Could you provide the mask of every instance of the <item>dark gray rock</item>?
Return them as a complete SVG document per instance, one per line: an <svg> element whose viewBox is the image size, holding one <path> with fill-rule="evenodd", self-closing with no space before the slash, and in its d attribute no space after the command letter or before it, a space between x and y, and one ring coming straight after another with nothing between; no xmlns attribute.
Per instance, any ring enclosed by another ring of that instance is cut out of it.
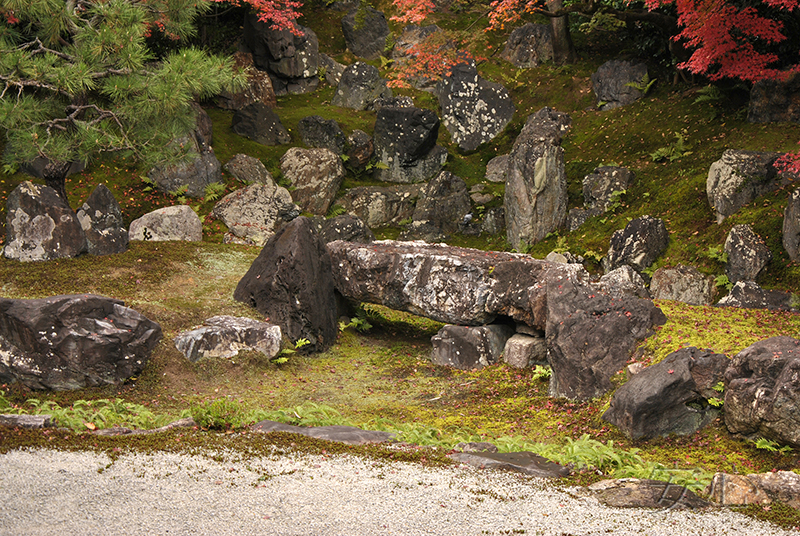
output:
<svg viewBox="0 0 800 536"><path fill-rule="evenodd" d="M285 144L291 142L291 137L281 122L277 114L270 108L260 102L256 102L236 111L232 119L231 127L234 133L264 145L272 146Z"/></svg>
<svg viewBox="0 0 800 536"><path fill-rule="evenodd" d="M728 279L733 283L740 281L755 281L772 258L772 254L761 237L755 234L749 225L734 225L725 240L724 250L727 255L726 272Z"/></svg>
<svg viewBox="0 0 800 536"><path fill-rule="evenodd" d="M20 165L20 171L36 178L44 179L44 170L51 162L50 160L44 157L37 157L32 161ZM72 163L68 169L67 176L70 176L84 171L87 163L78 161ZM4 153L12 150L8 144L5 148Z"/></svg>
<svg viewBox="0 0 800 536"><path fill-rule="evenodd" d="M437 235L448 235L458 231L459 225L470 211L470 198L463 180L449 172L443 171L438 176L422 187L412 218L413 222L409 232L410 236L425 239L424 232L421 236L414 232L415 226L424 226Z"/></svg>
<svg viewBox="0 0 800 536"><path fill-rule="evenodd" d="M19 184L8 196L6 204L6 245L2 252L6 258L27 262L76 257L87 250L86 236L76 215L54 189L26 181Z"/></svg>
<svg viewBox="0 0 800 536"><path fill-rule="evenodd" d="M345 69L331 102L332 105L359 111L367 110L374 101L381 97L391 97L393 92L388 88L386 80L382 79L377 68L362 62L356 62Z"/></svg>
<svg viewBox="0 0 800 536"><path fill-rule="evenodd" d="M252 425L250 429L255 432L266 433L275 432L294 433L317 439L354 445L391 442L395 440L395 433L363 430L355 427L335 425L336 426L307 427L295 426L268 420L264 420Z"/></svg>
<svg viewBox="0 0 800 536"><path fill-rule="evenodd" d="M389 97L378 97L368 106L368 110L371 110L377 112L382 108L387 107L414 107L414 103L412 98L408 96L393 96Z"/></svg>
<svg viewBox="0 0 800 536"><path fill-rule="evenodd" d="M86 235L88 253L92 255L107 255L121 253L128 249L129 238L128 231L124 226L121 208L111 192L103 183L95 188L86 201L77 212L77 218Z"/></svg>
<svg viewBox="0 0 800 536"><path fill-rule="evenodd" d="M304 144L308 147L315 148L325 148L329 149L338 155L343 154L347 143L347 139L336 120L327 120L317 115L305 117L298 122L298 129Z"/></svg>
<svg viewBox="0 0 800 536"><path fill-rule="evenodd" d="M310 344L301 348L302 352L320 352L330 347L335 341L338 333L336 301L330 256L310 220L301 216L281 228L267 243L244 277L240 280L234 293L234 299L254 308L266 317L267 321L279 325L284 335L294 342L301 338L309 339Z"/></svg>
<svg viewBox="0 0 800 536"><path fill-rule="evenodd" d="M281 331L278 326L245 318L222 315L209 318L205 321L203 326L190 331L179 333L174 340L175 347L190 361L195 362L203 359L235 357L242 350L259 352L273 359L280 351L282 342Z"/></svg>
<svg viewBox="0 0 800 536"><path fill-rule="evenodd" d="M605 294L598 288L588 283L588 275L579 264L562 265L562 271L548 273L546 284L546 338L549 351L548 358L553 372L550 384L550 395L585 401L600 396L612 389L611 377L623 368L641 341L652 334L654 326L664 324L667 318L650 300L638 298L613 298Z"/></svg>
<svg viewBox="0 0 800 536"><path fill-rule="evenodd" d="M378 59L383 54L386 47L386 39L390 33L388 24L384 13L368 5L348 13L341 21L342 29L347 47L355 56L370 60Z"/></svg>
<svg viewBox="0 0 800 536"><path fill-rule="evenodd" d="M450 133L452 139L462 150L472 151L499 135L514 116L515 107L506 88L499 84L486 81L479 75L474 60L466 63L458 63L451 68L449 75L442 78L436 89L444 125Z"/></svg>
<svg viewBox="0 0 800 536"><path fill-rule="evenodd" d="M546 341L544 336L534 336L517 333L507 340L503 354L505 363L509 366L515 368L529 368L537 365L546 365L547 351Z"/></svg>
<svg viewBox="0 0 800 536"><path fill-rule="evenodd" d="M253 184L270 184L275 182L271 174L260 160L245 154L236 154L224 165L224 169L230 173L238 180L246 185Z"/></svg>
<svg viewBox="0 0 800 536"><path fill-rule="evenodd" d="M784 214L784 219L782 229L782 240L784 248L792 261L796 262L800 261L800 189L795 189L789 197Z"/></svg>
<svg viewBox="0 0 800 536"><path fill-rule="evenodd" d="M356 216L349 214L344 214L325 221L321 224L320 235L325 244L338 240L360 243L369 243L375 240L374 234L364 223L361 219Z"/></svg>
<svg viewBox="0 0 800 536"><path fill-rule="evenodd" d="M326 54L319 53L319 68L321 72L324 69L326 83L331 86L337 86L340 82L346 66L336 61Z"/></svg>
<svg viewBox="0 0 800 536"><path fill-rule="evenodd" d="M0 427L31 429L38 429L53 427L52 415L34 415L0 414Z"/></svg>
<svg viewBox="0 0 800 536"><path fill-rule="evenodd" d="M129 229L129 240L154 241L202 241L202 223L197 214L187 205L177 205L155 210L131 222Z"/></svg>
<svg viewBox="0 0 800 536"><path fill-rule="evenodd" d="M514 29L509 37L501 54L502 58L510 62L517 68L535 68L545 62L553 60L553 47L552 26L548 24L540 24L528 23L518 28Z"/></svg>
<svg viewBox="0 0 800 536"><path fill-rule="evenodd" d="M682 265L672 267L663 267L655 271L650 282L650 291L656 300L671 300L678 301L692 305L710 305L714 300L717 292L713 277L703 275L694 267Z"/></svg>
<svg viewBox="0 0 800 536"><path fill-rule="evenodd" d="M342 159L335 153L328 149L308 149L292 147L280 159L282 175L289 180L294 188L291 193L293 199L300 207L302 211L319 215L325 215L330 207L344 179L345 171Z"/></svg>
<svg viewBox="0 0 800 536"><path fill-rule="evenodd" d="M300 208L294 203L288 190L275 184L270 177L269 182L252 184L229 194L215 204L210 216L223 222L228 227L225 242L262 246L286 223L300 215Z"/></svg>
<svg viewBox="0 0 800 536"><path fill-rule="evenodd" d="M722 396L712 388L722 381L729 362L727 356L696 348L690 346L671 353L660 362L646 368L634 376L617 390L611 400L609 409L601 416L604 420L618 427L623 434L632 439L652 438L671 435L689 435L711 423L720 413L720 409L708 403L708 399Z"/></svg>
<svg viewBox="0 0 800 536"><path fill-rule="evenodd" d="M667 248L669 241L669 236L663 220L646 215L632 220L626 225L624 229L615 231L611 237L609 251L602 263L606 273L625 264L629 265L640 273L654 262Z"/></svg>
<svg viewBox="0 0 800 536"><path fill-rule="evenodd" d="M603 214L602 210L593 208L587 209L575 207L569 210L567 219L568 221L568 227L571 232L578 229L590 218Z"/></svg>
<svg viewBox="0 0 800 536"><path fill-rule="evenodd" d="M796 448L800 446L800 340L789 337L773 337L753 344L735 356L725 374L725 424L730 432L748 437L764 437Z"/></svg>
<svg viewBox="0 0 800 536"><path fill-rule="evenodd" d="M563 149L559 145L562 137L568 130L571 124L569 116L549 108L543 108L528 118L510 153L507 171L504 205L508 242L517 249L542 240L549 233L565 226L567 213L567 186L564 165Z"/></svg>
<svg viewBox="0 0 800 536"><path fill-rule="evenodd" d="M611 480L604 480L590 485L588 489L593 492L599 501L606 506L621 508L632 508L689 509L705 508L712 505L683 486L662 481L630 478Z"/></svg>
<svg viewBox="0 0 800 536"><path fill-rule="evenodd" d="M798 308L796 301L792 293L776 290L769 290L763 289L753 281L738 281L732 288L729 294L717 302L717 306L733 307L753 309L783 310L797 312Z"/></svg>
<svg viewBox="0 0 800 536"><path fill-rule="evenodd" d="M357 187L347 190L344 195L336 200L335 205L343 207L346 211L359 217L370 229L390 224L396 225L405 220L410 220L414 212L416 203L422 186L414 183L414 185L400 185L389 187Z"/></svg>
<svg viewBox="0 0 800 536"><path fill-rule="evenodd" d="M583 190L584 202L587 208L594 209L599 209L600 213L608 211L611 207L615 199L613 199L615 192L623 192L628 189L635 177L634 173L627 168L614 166L603 166L595 169L592 174L587 175L583 180Z"/></svg>
<svg viewBox="0 0 800 536"><path fill-rule="evenodd" d="M380 180L388 182L407 183L424 182L438 175L447 158L447 151L436 144L440 122L434 111L413 107L384 107L378 111L375 125L374 136L375 153L379 161L386 165L386 169L378 169L375 176Z"/></svg>
<svg viewBox="0 0 800 536"><path fill-rule="evenodd" d="M348 136L345 153L347 157L346 166L358 172L363 172L372 159L374 152L374 144L372 138L368 134L361 130L356 129Z"/></svg>
<svg viewBox="0 0 800 536"><path fill-rule="evenodd" d="M748 121L752 123L800 123L800 75L794 74L787 81L769 80L765 79L754 83L751 89L748 113Z"/></svg>
<svg viewBox="0 0 800 536"><path fill-rule="evenodd" d="M244 43L253 55L254 64L260 69L268 71L276 96L307 93L315 90L320 82L317 74L319 66L319 43L316 35L310 28L299 26L299 33L295 34L288 30L275 30L271 28L271 23L258 20L258 14L252 11L245 17L243 32Z"/></svg>
<svg viewBox="0 0 800 536"><path fill-rule="evenodd" d="M507 453L489 452L472 453L462 452L455 452L448 455L448 457L458 462L482 469L502 470L516 472L539 478L562 478L570 475L569 469L534 453L524 451Z"/></svg>
<svg viewBox="0 0 800 536"><path fill-rule="evenodd" d="M485 177L487 181L495 183L505 183L508 166L508 155L501 155L493 158L487 163Z"/></svg>
<svg viewBox="0 0 800 536"><path fill-rule="evenodd" d="M18 381L33 389L67 390L121 383L143 370L152 351L163 335L160 326L132 309L125 307L122 301L89 294L60 296L31 300L0 299L0 378L3 382Z"/></svg>
<svg viewBox="0 0 800 536"><path fill-rule="evenodd" d="M481 231L491 235L498 235L505 232L506 227L505 218L505 209L502 207L494 207L487 210L484 216L482 224Z"/></svg>
<svg viewBox="0 0 800 536"><path fill-rule="evenodd" d="M500 324L491 324L478 327L446 325L431 339L432 346L431 361L435 364L465 370L480 369L499 362L507 341L514 333L514 329L508 325Z"/></svg>
<svg viewBox="0 0 800 536"><path fill-rule="evenodd" d="M630 104L634 102L643 96L642 92L627 84L640 84L648 73L647 67L644 63L624 60L610 60L599 67L597 71L591 75L594 92L597 98L598 106L601 110L607 110Z"/></svg>
<svg viewBox="0 0 800 536"><path fill-rule="evenodd" d="M724 152L721 158L710 166L706 183L707 195L709 203L716 213L717 223L721 223L725 218L735 213L744 206L762 195L771 192L788 183L788 178L778 173L774 166L775 161L780 157L780 153L730 150Z"/></svg>
<svg viewBox="0 0 800 536"><path fill-rule="evenodd" d="M233 55L234 67L245 72L247 79L247 84L245 88L232 92L223 90L216 98L216 103L219 108L231 110L238 110L256 102L260 102L272 108L277 106L276 96L268 73L255 67L252 54L246 52L238 51Z"/></svg>

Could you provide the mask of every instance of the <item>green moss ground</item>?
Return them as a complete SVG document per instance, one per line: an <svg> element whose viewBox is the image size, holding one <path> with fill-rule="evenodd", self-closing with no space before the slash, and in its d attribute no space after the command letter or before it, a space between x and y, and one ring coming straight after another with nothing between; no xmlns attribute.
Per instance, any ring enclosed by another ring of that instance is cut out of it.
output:
<svg viewBox="0 0 800 536"><path fill-rule="evenodd" d="M206 218L204 243L133 243L126 254L24 264L0 258L0 292L4 297L33 298L58 294L91 292L119 298L161 324L165 335L141 376L121 386L62 393L32 393L17 385L0 386L9 402L20 405L33 396L68 406L80 399L118 398L144 405L154 413L175 417L207 402L224 398L251 412L280 410L311 404L330 406L351 423L376 428L417 424L417 431L429 429L429 440L452 442L462 439L495 440L509 448L527 442L561 443L584 435L628 449L638 448L645 459L671 467L747 472L797 468L798 455L766 452L741 439L729 436L721 421L689 437L632 442L599 419L611 396L581 404L547 397L547 383L533 373L496 365L478 372L448 370L429 364L430 336L440 327L433 322L379 308L375 326L367 335L345 330L332 350L312 357L292 356L287 364L277 365L254 353L244 353L233 359L188 363L171 343L174 336L219 313L258 318L257 312L231 300L234 287L258 253L258 249L220 244L225 227ZM605 253L612 233L643 213L664 218L670 233L670 246L655 267L685 263L713 275L723 274L723 266L705 255L710 247L720 247L732 225L748 222L766 240L774 259L759 282L766 287L799 292L800 266L790 262L781 245L780 231L786 199L793 185L757 200L719 225L706 201L705 182L709 166L728 148L783 151L796 148L800 125L748 125L743 101L733 94L723 104L694 104L698 88L668 85L663 73L652 92L636 104L606 112L596 111L589 76L603 61L612 58L613 43L605 49L580 49L585 59L573 66L517 70L491 53L501 45L506 34L482 34L475 42L489 58L478 65L483 76L509 87L518 111L504 133L471 154L454 148L445 129L441 128L439 141L451 152L446 168L472 185L483 182L486 163L494 156L509 152L528 115L547 105L571 114L574 125L564 141L571 208L582 205L581 180L597 166L612 163L632 168L637 177L615 211L593 219L577 232L557 234L532 247L529 253L541 258L558 246L593 259ZM636 359L651 364L678 348L692 345L732 355L756 341L774 335L800 336L799 315L761 311L745 311L659 302L670 321L643 345ZM212 446L237 443L244 452L266 443L297 442L296 438L185 432L125 440L81 435L0 430L0 450L27 445L112 449L125 442L132 449L177 448L177 443ZM121 203L126 224L150 210L177 203L173 196L147 191L140 178L147 172L120 157L104 156L92 162L86 172L67 179L71 205L77 208L97 183L105 182ZM324 86L314 94L279 98L277 113L292 135L292 146L302 145L296 127L301 118L313 114L338 121L347 135L357 128L372 133L375 113L346 111L329 105L334 89ZM214 150L223 163L239 152L259 158L280 182L280 157L288 147L263 147L230 132L231 112L207 108L214 124ZM323 51L346 63L353 61L335 30L341 13L311 11L304 21L318 32ZM674 142L674 133L683 133L692 153L670 163L654 163L649 154ZM503 236L452 237L451 244L486 249L509 249ZM441 23L464 29L480 15L467 4L458 12L453 7ZM0 197L4 198L27 176L0 174ZM403 89L419 105L439 111L432 95ZM213 207L212 200L188 200L203 218ZM344 186L376 184L371 178L349 176ZM379 229L380 238L397 238L400 228ZM227 192L241 186L225 173ZM489 185L490 189L502 203L502 185ZM776 507L782 519L796 515ZM5 206L1 206L0 223L5 221ZM593 477L578 475L581 482Z"/></svg>

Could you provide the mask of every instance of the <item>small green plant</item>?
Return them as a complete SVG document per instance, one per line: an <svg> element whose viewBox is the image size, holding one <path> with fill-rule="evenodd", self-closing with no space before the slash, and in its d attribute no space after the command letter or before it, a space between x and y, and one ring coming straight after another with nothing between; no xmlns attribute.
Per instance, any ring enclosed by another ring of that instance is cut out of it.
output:
<svg viewBox="0 0 800 536"><path fill-rule="evenodd" d="M204 194L204 200L208 202L218 200L222 194L225 190L226 186L224 183L214 182L209 184L205 187Z"/></svg>
<svg viewBox="0 0 800 536"><path fill-rule="evenodd" d="M58 426L80 431L99 429L115 426L123 426L133 428L146 429L155 428L167 424L169 417L162 415L158 416L142 405L126 402L122 399L76 400L71 406L63 407L53 401L30 398L23 404L19 406L13 406L4 398L0 397L0 409L6 412L20 414L49 414Z"/></svg>
<svg viewBox="0 0 800 536"><path fill-rule="evenodd" d="M552 251L559 253L565 253L569 251L569 247L567 243L567 238L564 236L559 236L556 241L556 243Z"/></svg>
<svg viewBox="0 0 800 536"><path fill-rule="evenodd" d="M647 95L657 80L657 79L650 80L649 73L645 73L645 74L640 82L630 82L624 85L633 88L641 92L643 96Z"/></svg>
<svg viewBox="0 0 800 536"><path fill-rule="evenodd" d="M141 181L144 185L143 192L151 192L157 190L157 184L155 180L153 180L146 176L140 176Z"/></svg>
<svg viewBox="0 0 800 536"><path fill-rule="evenodd" d="M779 443L762 437L760 437L753 441L756 448L773 452L779 452L782 454L787 454L793 450L789 445L785 445L779 448Z"/></svg>
<svg viewBox="0 0 800 536"><path fill-rule="evenodd" d="M583 23L579 26L579 31L583 33L603 32L605 33L609 32L613 33L618 31L626 26L626 23L614 15L604 11L599 11L594 13L590 21Z"/></svg>
<svg viewBox="0 0 800 536"><path fill-rule="evenodd" d="M720 381L712 387L712 389L720 393L724 392L725 386L723 381Z"/></svg>
<svg viewBox="0 0 800 536"><path fill-rule="evenodd" d="M327 69L325 66L320 66L319 68L318 66L317 76L320 82L320 83L324 83L326 79Z"/></svg>
<svg viewBox="0 0 800 536"><path fill-rule="evenodd" d="M181 204L188 204L188 199L186 195L188 189L188 185L182 185L176 190L167 192L169 195L176 198L177 201Z"/></svg>
<svg viewBox="0 0 800 536"><path fill-rule="evenodd" d="M724 246L711 246L702 254L710 259L720 263L725 264L728 262L728 254L724 250Z"/></svg>
<svg viewBox="0 0 800 536"><path fill-rule="evenodd" d="M666 161L673 162L679 159L692 154L691 146L686 139L685 132L676 132L674 135L675 141L670 145L658 149L649 155L653 162L661 162Z"/></svg>
<svg viewBox="0 0 800 536"><path fill-rule="evenodd" d="M225 398L221 398L212 401L208 401L191 409L191 416L200 428L210 430L230 430L241 426L244 419L244 413L239 403L235 401Z"/></svg>
<svg viewBox="0 0 800 536"><path fill-rule="evenodd" d="M284 348L270 361L275 364L279 365L287 363L291 357L297 354L298 350L307 345L311 343L307 338L300 338L290 347Z"/></svg>
<svg viewBox="0 0 800 536"><path fill-rule="evenodd" d="M614 212L622 206L622 197L626 194L627 190L623 189L613 191L609 198L609 204L606 211Z"/></svg>
<svg viewBox="0 0 800 536"><path fill-rule="evenodd" d="M338 216L347 213L347 208L342 205L332 205L329 209L326 215L326 218L330 219Z"/></svg>
<svg viewBox="0 0 800 536"><path fill-rule="evenodd" d="M714 407L718 408L723 406L724 402L724 400L717 397L712 397L707 399L708 404Z"/></svg>
<svg viewBox="0 0 800 536"><path fill-rule="evenodd" d="M552 375L552 369L548 366L536 365L533 370L532 380L537 381L550 379Z"/></svg>
<svg viewBox="0 0 800 536"><path fill-rule="evenodd" d="M733 283L729 279L727 275L723 274L715 277L715 286L719 288L723 288L730 292L733 287Z"/></svg>

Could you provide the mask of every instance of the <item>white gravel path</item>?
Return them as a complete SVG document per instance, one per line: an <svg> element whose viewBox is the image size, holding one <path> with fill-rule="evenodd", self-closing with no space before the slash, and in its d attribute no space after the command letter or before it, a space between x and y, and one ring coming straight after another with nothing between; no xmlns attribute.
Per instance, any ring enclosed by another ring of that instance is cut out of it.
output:
<svg viewBox="0 0 800 536"><path fill-rule="evenodd" d="M352 536L383 535L453 535L464 536L489 534L566 535L744 535L761 536L791 533L723 509L694 512L671 510L619 509L603 507L582 488L558 489L543 481L508 473L479 471L468 467L429 469L416 464L380 462L337 454L333 457L293 455L240 460L236 453L216 457L169 454L125 454L111 464L108 457L90 452L12 451L0 457L0 536L54 535L58 536L221 535Z"/></svg>

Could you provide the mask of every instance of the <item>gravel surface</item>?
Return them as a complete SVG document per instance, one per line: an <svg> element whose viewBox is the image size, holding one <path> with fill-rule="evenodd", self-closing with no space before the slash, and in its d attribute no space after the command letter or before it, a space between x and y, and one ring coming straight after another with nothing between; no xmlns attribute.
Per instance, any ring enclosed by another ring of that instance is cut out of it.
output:
<svg viewBox="0 0 800 536"><path fill-rule="evenodd" d="M712 509L702 512L671 510L620 509L603 507L584 488L557 488L544 481L509 473L481 471L467 467L429 468L414 464L376 461L342 455L324 456L287 455L241 460L236 453L195 456L166 453L123 455L113 462L105 455L90 452L12 451L0 457L0 535L112 536L117 535L348 535L482 535L486 534L571 535L778 535L791 533L724 509Z"/></svg>

